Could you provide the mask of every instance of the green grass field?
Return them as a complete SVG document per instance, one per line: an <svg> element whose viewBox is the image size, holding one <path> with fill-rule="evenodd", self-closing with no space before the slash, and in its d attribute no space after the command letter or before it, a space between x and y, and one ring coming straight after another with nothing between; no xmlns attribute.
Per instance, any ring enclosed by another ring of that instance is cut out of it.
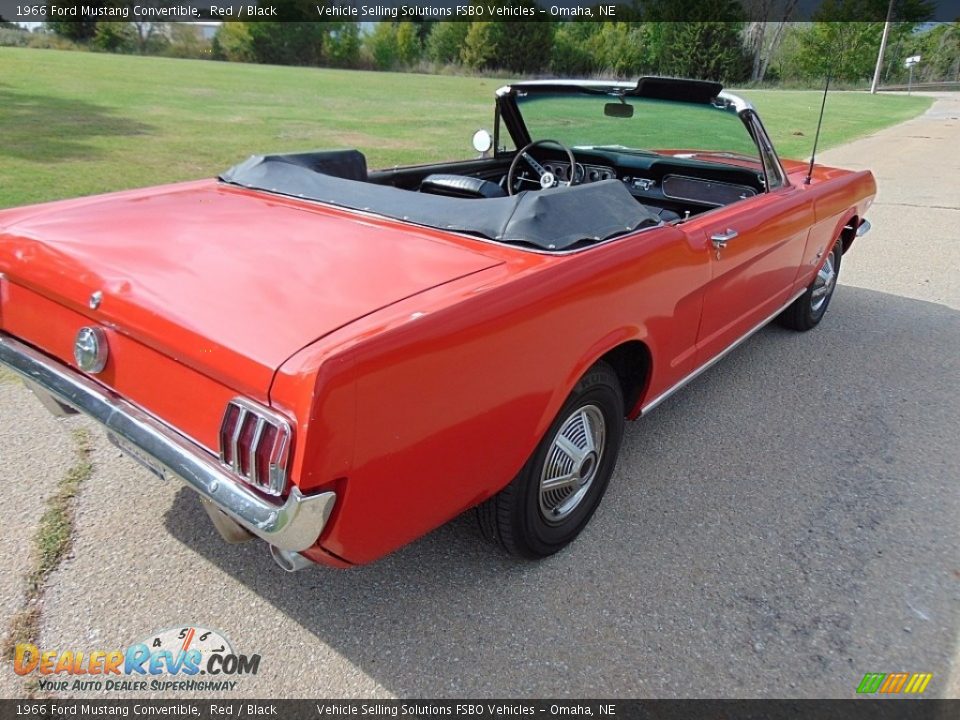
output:
<svg viewBox="0 0 960 720"><path fill-rule="evenodd" d="M0 207L210 176L254 153L354 146L365 153L372 168L471 157L470 136L478 127L492 128L494 90L504 82L492 79L280 67L30 49L0 48ZM919 97L883 96L838 92L829 97L822 146L827 148L922 113L932 101ZM755 103L782 157L808 157L821 95L816 92L759 90L742 93Z"/></svg>

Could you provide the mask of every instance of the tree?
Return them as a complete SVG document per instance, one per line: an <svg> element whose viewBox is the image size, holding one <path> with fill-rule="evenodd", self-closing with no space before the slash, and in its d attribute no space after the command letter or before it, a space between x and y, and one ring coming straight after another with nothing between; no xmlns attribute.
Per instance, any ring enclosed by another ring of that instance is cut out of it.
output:
<svg viewBox="0 0 960 720"><path fill-rule="evenodd" d="M807 79L829 76L849 82L856 82L872 75L877 58L889 0L824 0L813 17L814 22L798 35L799 44L797 57L792 60L800 76ZM932 16L932 6L928 0L895 0L894 15L897 20L890 38L891 55L894 59L900 54L905 40L913 31L917 23ZM875 19L875 22L864 22L865 18Z"/></svg>
<svg viewBox="0 0 960 720"><path fill-rule="evenodd" d="M75 9L78 15L62 15L70 20L51 20L46 23L47 27L55 33L75 42L86 42L92 40L97 31L97 22L90 14L80 14L82 7L97 7L104 4L95 0L50 0L47 4L48 8L60 8L64 10ZM58 17L51 11L46 15L50 17Z"/></svg>
<svg viewBox="0 0 960 720"><path fill-rule="evenodd" d="M469 23L469 28L465 38L461 56L463 63L469 67L478 70L486 69L494 66L497 56L495 48L495 39L496 31L494 22L488 21L477 21Z"/></svg>
<svg viewBox="0 0 960 720"><path fill-rule="evenodd" d="M883 23L854 23L846 21L826 22L814 22L808 30L800 35L800 54L798 69L805 79L829 77L844 81L857 81L872 75L877 56Z"/></svg>
<svg viewBox="0 0 960 720"><path fill-rule="evenodd" d="M375 67L381 70L389 70L394 68L398 61L397 28L392 22L381 21L375 24L373 31L366 36L364 42L365 47Z"/></svg>
<svg viewBox="0 0 960 720"><path fill-rule="evenodd" d="M248 29L249 23L236 21L223 22L218 29L212 41L212 52L214 59L238 62L251 62L255 61L251 38Z"/></svg>
<svg viewBox="0 0 960 720"><path fill-rule="evenodd" d="M925 33L919 40L916 51L924 57L921 66L921 76L924 80L937 81L960 81L960 20L952 23L939 25Z"/></svg>
<svg viewBox="0 0 960 720"><path fill-rule="evenodd" d="M438 21L430 19L415 19L404 21L411 23L415 29L418 42L422 47L426 42L433 29L433 26L437 24Z"/></svg>
<svg viewBox="0 0 960 720"><path fill-rule="evenodd" d="M398 24L396 30L396 60L400 65L409 67L419 61L422 50L419 38L417 27L411 22L404 21Z"/></svg>
<svg viewBox="0 0 960 720"><path fill-rule="evenodd" d="M888 51L886 61L887 72L885 82L906 82L909 72L904 66L905 57L921 55L921 63L915 69L914 80L926 82L953 81L960 81L960 22L938 24L921 32L915 32L904 38L902 43L892 43L893 47Z"/></svg>
<svg viewBox="0 0 960 720"><path fill-rule="evenodd" d="M782 42L787 25L797 5L799 0L752 0L753 16L758 20L748 23L744 31L744 43L751 58L751 81L762 81L765 77L771 60L776 54ZM772 21L776 10L780 21Z"/></svg>
<svg viewBox="0 0 960 720"><path fill-rule="evenodd" d="M636 75L651 64L649 45L644 27L641 23L605 22L599 24L599 29L587 41L587 46L593 67L605 73L621 77Z"/></svg>
<svg viewBox="0 0 960 720"><path fill-rule="evenodd" d="M649 0L644 6L644 19L651 21L647 34L652 65L659 74L710 79L742 80L749 76L749 60L743 42L746 13L740 0ZM711 21L701 21L708 16Z"/></svg>
<svg viewBox="0 0 960 720"><path fill-rule="evenodd" d="M141 54L150 54L157 53L168 45L169 41L165 32L167 28L167 24L140 20L134 20L130 24L134 37L134 42L137 52Z"/></svg>
<svg viewBox="0 0 960 720"><path fill-rule="evenodd" d="M550 69L556 74L566 76L586 76L595 72L599 67L594 54L588 46L601 29L604 24L581 22L563 22L558 25L554 34L550 63Z"/></svg>
<svg viewBox="0 0 960 720"><path fill-rule="evenodd" d="M357 67L359 60L361 43L359 22L342 22L336 28L332 29L326 40L324 55L326 62L335 67Z"/></svg>
<svg viewBox="0 0 960 720"><path fill-rule="evenodd" d="M260 63L290 65L319 65L323 56L323 45L331 24L313 21L316 17L316 3L312 3L307 0L274 0L272 4L284 21L261 21L249 22L246 29L250 39L250 47L255 60Z"/></svg>
<svg viewBox="0 0 960 720"><path fill-rule="evenodd" d="M309 22L270 22L256 21L247 23L247 32L250 38L250 47L254 58L258 63L302 66L319 65L323 52L324 28L321 23Z"/></svg>
<svg viewBox="0 0 960 720"><path fill-rule="evenodd" d="M659 74L706 79L739 82L749 77L749 59L742 42L741 32L744 23L730 22L670 22L659 24L657 67Z"/></svg>
<svg viewBox="0 0 960 720"><path fill-rule="evenodd" d="M169 43L163 53L172 57L202 59L210 59L212 55L211 42L203 38L193 25L185 23L169 23Z"/></svg>
<svg viewBox="0 0 960 720"><path fill-rule="evenodd" d="M130 23L124 22L99 22L91 44L96 48L103 51L120 53L132 51L136 46L136 39L135 34Z"/></svg>
<svg viewBox="0 0 960 720"><path fill-rule="evenodd" d="M642 4L643 10L643 20L663 23L697 22L707 18L714 22L741 22L746 20L746 14L741 0L647 0Z"/></svg>
<svg viewBox="0 0 960 720"><path fill-rule="evenodd" d="M426 46L427 57L434 62L443 64L452 63L459 63L461 59L461 53L470 25L464 22L453 22L445 21L435 23L427 39Z"/></svg>
<svg viewBox="0 0 960 720"><path fill-rule="evenodd" d="M497 44L498 66L519 73L536 73L547 67L551 56L553 43L554 23L546 21L538 22L496 22L494 36Z"/></svg>
<svg viewBox="0 0 960 720"><path fill-rule="evenodd" d="M480 21L472 23L465 39L462 57L464 63L475 69L500 68L519 73L532 73L541 71L550 63L553 43L554 23L546 21L537 22L515 21Z"/></svg>

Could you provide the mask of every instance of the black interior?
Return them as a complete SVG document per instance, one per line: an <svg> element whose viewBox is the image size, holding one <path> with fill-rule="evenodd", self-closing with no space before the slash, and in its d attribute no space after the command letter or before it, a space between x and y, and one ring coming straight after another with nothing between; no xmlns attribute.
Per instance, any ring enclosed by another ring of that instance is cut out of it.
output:
<svg viewBox="0 0 960 720"><path fill-rule="evenodd" d="M432 173L424 178L419 185L419 191L432 194L453 197L484 199L506 197L507 193L501 185L489 180L474 176L443 173Z"/></svg>
<svg viewBox="0 0 960 720"><path fill-rule="evenodd" d="M764 190L762 173L733 165L682 157L613 150L576 151L577 173L575 184L541 189L538 174L523 162L515 180L514 195L508 196L505 179L512 155L369 172L364 155L355 150L255 156L222 174L220 180L249 188L310 199L429 226L469 233L503 242L522 243L548 250L567 249L581 243L596 242L660 222L672 222L756 195ZM562 150L539 147L536 160L560 178L571 177L569 158Z"/></svg>
<svg viewBox="0 0 960 720"><path fill-rule="evenodd" d="M622 182L614 179L572 186L565 185L507 196L488 197L482 193L504 192L500 184L479 176L492 173L491 164L470 176L462 172L437 173L450 167L433 166L376 177L366 173L364 159L355 151L326 151L291 155L254 156L221 174L220 181L241 187L305 199L439 229L466 233L505 243L529 245L547 251L559 251L604 240L658 224L661 218L633 197ZM443 195L432 191L442 189Z"/></svg>
<svg viewBox="0 0 960 720"><path fill-rule="evenodd" d="M576 160L587 169L581 182L594 182L611 177L618 179L636 199L667 222L701 213L764 192L763 172L717 162L649 154L641 154L595 149L589 152L575 151ZM513 156L501 156L496 158L394 169L369 173L369 181L415 191L461 197L487 198L500 196L487 185L483 191L466 189L474 186L467 178L496 184L505 195L505 175ZM559 169L558 179L567 180L569 162L565 154L551 147L536 150L537 161L550 164L549 169ZM539 189L536 172L523 165L515 191ZM427 178L432 175L444 175L446 187L439 187ZM462 178L459 182L452 181L453 177Z"/></svg>

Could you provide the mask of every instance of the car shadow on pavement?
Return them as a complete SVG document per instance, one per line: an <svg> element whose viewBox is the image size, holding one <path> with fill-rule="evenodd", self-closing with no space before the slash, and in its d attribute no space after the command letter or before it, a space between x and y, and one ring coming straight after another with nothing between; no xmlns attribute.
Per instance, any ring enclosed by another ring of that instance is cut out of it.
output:
<svg viewBox="0 0 960 720"><path fill-rule="evenodd" d="M49 163L80 159L88 160L97 158L105 152L89 142L90 138L143 135L153 130L151 125L122 116L116 109L82 99L20 92L0 84L0 107L4 108L3 134L5 139L0 145L0 157L8 157L35 162Z"/></svg>
<svg viewBox="0 0 960 720"><path fill-rule="evenodd" d="M960 313L943 305L842 285L822 326L805 335L768 327L648 417L629 425L620 462L603 505L581 538L565 551L541 563L516 562L483 543L469 513L373 565L344 571L316 567L290 576L274 566L262 542L225 545L211 528L194 495L184 489L164 519L170 533L284 613L390 691L401 696L850 696L863 672L892 667L947 673L958 626L957 579L960 450L953 434L960 420ZM923 607L927 622L910 610Z"/></svg>

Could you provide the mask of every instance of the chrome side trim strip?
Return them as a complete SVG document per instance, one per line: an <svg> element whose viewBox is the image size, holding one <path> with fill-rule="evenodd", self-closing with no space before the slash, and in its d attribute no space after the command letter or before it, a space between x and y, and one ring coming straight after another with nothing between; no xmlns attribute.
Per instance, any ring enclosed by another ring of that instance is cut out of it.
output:
<svg viewBox="0 0 960 720"><path fill-rule="evenodd" d="M648 413L683 387L722 359L750 337L768 324L798 298L806 292L806 287L791 297L785 304L723 350L705 363L694 370L674 385L646 404L641 409L641 415Z"/></svg>
<svg viewBox="0 0 960 720"><path fill-rule="evenodd" d="M56 399L97 420L109 431L154 460L167 473L177 478L254 534L282 550L297 552L311 547L316 541L329 518L336 500L334 491L305 496L295 486L282 504L274 503L250 490L229 474L216 457L147 413L81 374L0 331L0 363L53 395Z"/></svg>

